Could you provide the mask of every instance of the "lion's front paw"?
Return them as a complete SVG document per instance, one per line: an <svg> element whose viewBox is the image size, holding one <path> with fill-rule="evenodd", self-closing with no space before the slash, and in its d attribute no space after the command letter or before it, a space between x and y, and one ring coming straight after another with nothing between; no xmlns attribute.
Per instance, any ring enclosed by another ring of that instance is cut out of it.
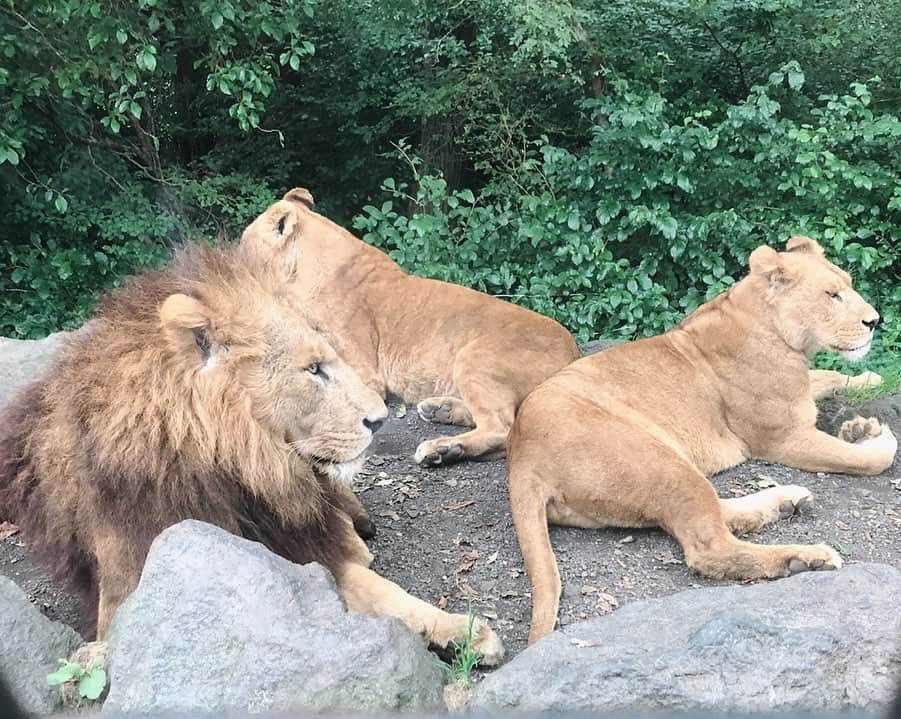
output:
<svg viewBox="0 0 901 719"><path fill-rule="evenodd" d="M436 466L454 463L464 458L464 447L452 437L423 441L418 447L414 455L415 462L424 466Z"/></svg>
<svg viewBox="0 0 901 719"><path fill-rule="evenodd" d="M866 371L851 378L850 379L849 384L851 387L858 388L870 386L877 386L883 383L883 379L881 375L870 371Z"/></svg>
<svg viewBox="0 0 901 719"><path fill-rule="evenodd" d="M864 418L859 416L843 423L838 433L838 437L843 440L850 443L863 443L867 440L873 438L878 438L881 434L883 429L878 419L874 418Z"/></svg>
<svg viewBox="0 0 901 719"><path fill-rule="evenodd" d="M808 571L821 571L838 569L842 566L843 562L839 554L832 548L824 544L801 547L797 555L789 559L787 568L790 575Z"/></svg>
<svg viewBox="0 0 901 719"><path fill-rule="evenodd" d="M473 637L472 646L479 654L479 664L483 666L496 666L504 656L505 652L504 648L500 639L482 618L475 618L473 625Z"/></svg>

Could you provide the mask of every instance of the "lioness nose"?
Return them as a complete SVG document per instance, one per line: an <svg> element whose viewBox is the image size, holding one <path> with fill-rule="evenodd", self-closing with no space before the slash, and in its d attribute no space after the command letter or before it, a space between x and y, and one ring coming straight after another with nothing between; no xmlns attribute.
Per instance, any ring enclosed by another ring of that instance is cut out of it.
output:
<svg viewBox="0 0 901 719"><path fill-rule="evenodd" d="M385 421L384 417L375 419L364 418L363 421L364 426L368 428L373 434L381 428Z"/></svg>
<svg viewBox="0 0 901 719"><path fill-rule="evenodd" d="M871 331L874 331L880 320L878 313L874 318L863 320L863 324Z"/></svg>

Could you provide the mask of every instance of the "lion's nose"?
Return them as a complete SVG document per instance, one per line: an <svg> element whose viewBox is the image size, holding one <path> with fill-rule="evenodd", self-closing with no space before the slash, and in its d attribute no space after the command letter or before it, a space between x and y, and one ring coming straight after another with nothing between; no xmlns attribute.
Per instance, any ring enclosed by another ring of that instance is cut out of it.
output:
<svg viewBox="0 0 901 719"><path fill-rule="evenodd" d="M875 330L876 326L879 324L880 318L878 314L873 318L864 320L863 319L863 323L871 332Z"/></svg>

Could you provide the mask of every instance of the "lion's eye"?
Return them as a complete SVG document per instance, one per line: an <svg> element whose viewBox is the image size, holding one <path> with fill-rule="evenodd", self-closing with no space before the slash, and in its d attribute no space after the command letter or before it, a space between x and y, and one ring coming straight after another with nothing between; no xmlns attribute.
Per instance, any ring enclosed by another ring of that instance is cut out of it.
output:
<svg viewBox="0 0 901 719"><path fill-rule="evenodd" d="M840 302L842 301L841 293L832 291L827 291L827 295L831 297L833 299Z"/></svg>
<svg viewBox="0 0 901 719"><path fill-rule="evenodd" d="M315 376L324 381L329 379L328 375L319 363L317 362L311 364L305 368L307 372L314 376Z"/></svg>

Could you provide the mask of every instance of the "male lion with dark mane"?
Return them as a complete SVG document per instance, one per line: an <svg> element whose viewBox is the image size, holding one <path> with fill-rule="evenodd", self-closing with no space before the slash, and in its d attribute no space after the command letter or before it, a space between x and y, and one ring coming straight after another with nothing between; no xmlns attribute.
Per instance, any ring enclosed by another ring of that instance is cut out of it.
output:
<svg viewBox="0 0 901 719"><path fill-rule="evenodd" d="M242 243L270 257L297 254L302 260L293 283L299 297L313 297L322 311L323 329L340 354L361 376L364 382L383 397L393 395L406 402L418 402L418 414L427 421L474 427L471 431L421 442L413 458L424 466L442 465L465 459L504 457L506 439L518 405L535 386L581 355L569 332L555 321L529 310L464 287L407 274L384 253L313 211L313 198L305 188L295 188L271 206L244 231Z"/></svg>
<svg viewBox="0 0 901 719"><path fill-rule="evenodd" d="M827 545L760 546L734 537L790 515L811 501L811 492L799 486L778 486L744 497L720 500L706 475L755 458L813 471L876 475L891 466L898 443L888 427L860 416L843 424L839 439L817 430L813 395L840 381L836 373L807 372L810 355L827 348L857 359L868 351L879 314L852 289L850 276L824 258L821 246L807 237L792 237L782 254L764 245L750 255L750 275L698 309L666 334L620 345L573 363L537 388L522 404L509 438L509 492L513 519L532 588L531 643L553 629L558 611L560 579L548 532L548 522L572 527L662 527L682 544L688 568L709 577L747 579L780 577L803 571L841 567L841 557Z"/></svg>
<svg viewBox="0 0 901 719"><path fill-rule="evenodd" d="M166 527L187 518L205 521L252 540L297 563L320 562L331 570L350 610L373 615L394 615L438 646L444 646L466 632L467 617L448 614L413 597L368 568L372 557L341 508L344 494L335 486L359 460L388 413L382 399L359 379L309 321L284 286L284 271L237 246L219 248L198 246L184 249L169 268L140 275L104 299L92 321L71 336L43 378L17 392L0 415L0 506L6 518L19 524L32 549L82 592L102 640L116 608L136 586L151 542ZM497 662L504 652L497 637L480 619L475 624L476 647L486 664Z"/></svg>

